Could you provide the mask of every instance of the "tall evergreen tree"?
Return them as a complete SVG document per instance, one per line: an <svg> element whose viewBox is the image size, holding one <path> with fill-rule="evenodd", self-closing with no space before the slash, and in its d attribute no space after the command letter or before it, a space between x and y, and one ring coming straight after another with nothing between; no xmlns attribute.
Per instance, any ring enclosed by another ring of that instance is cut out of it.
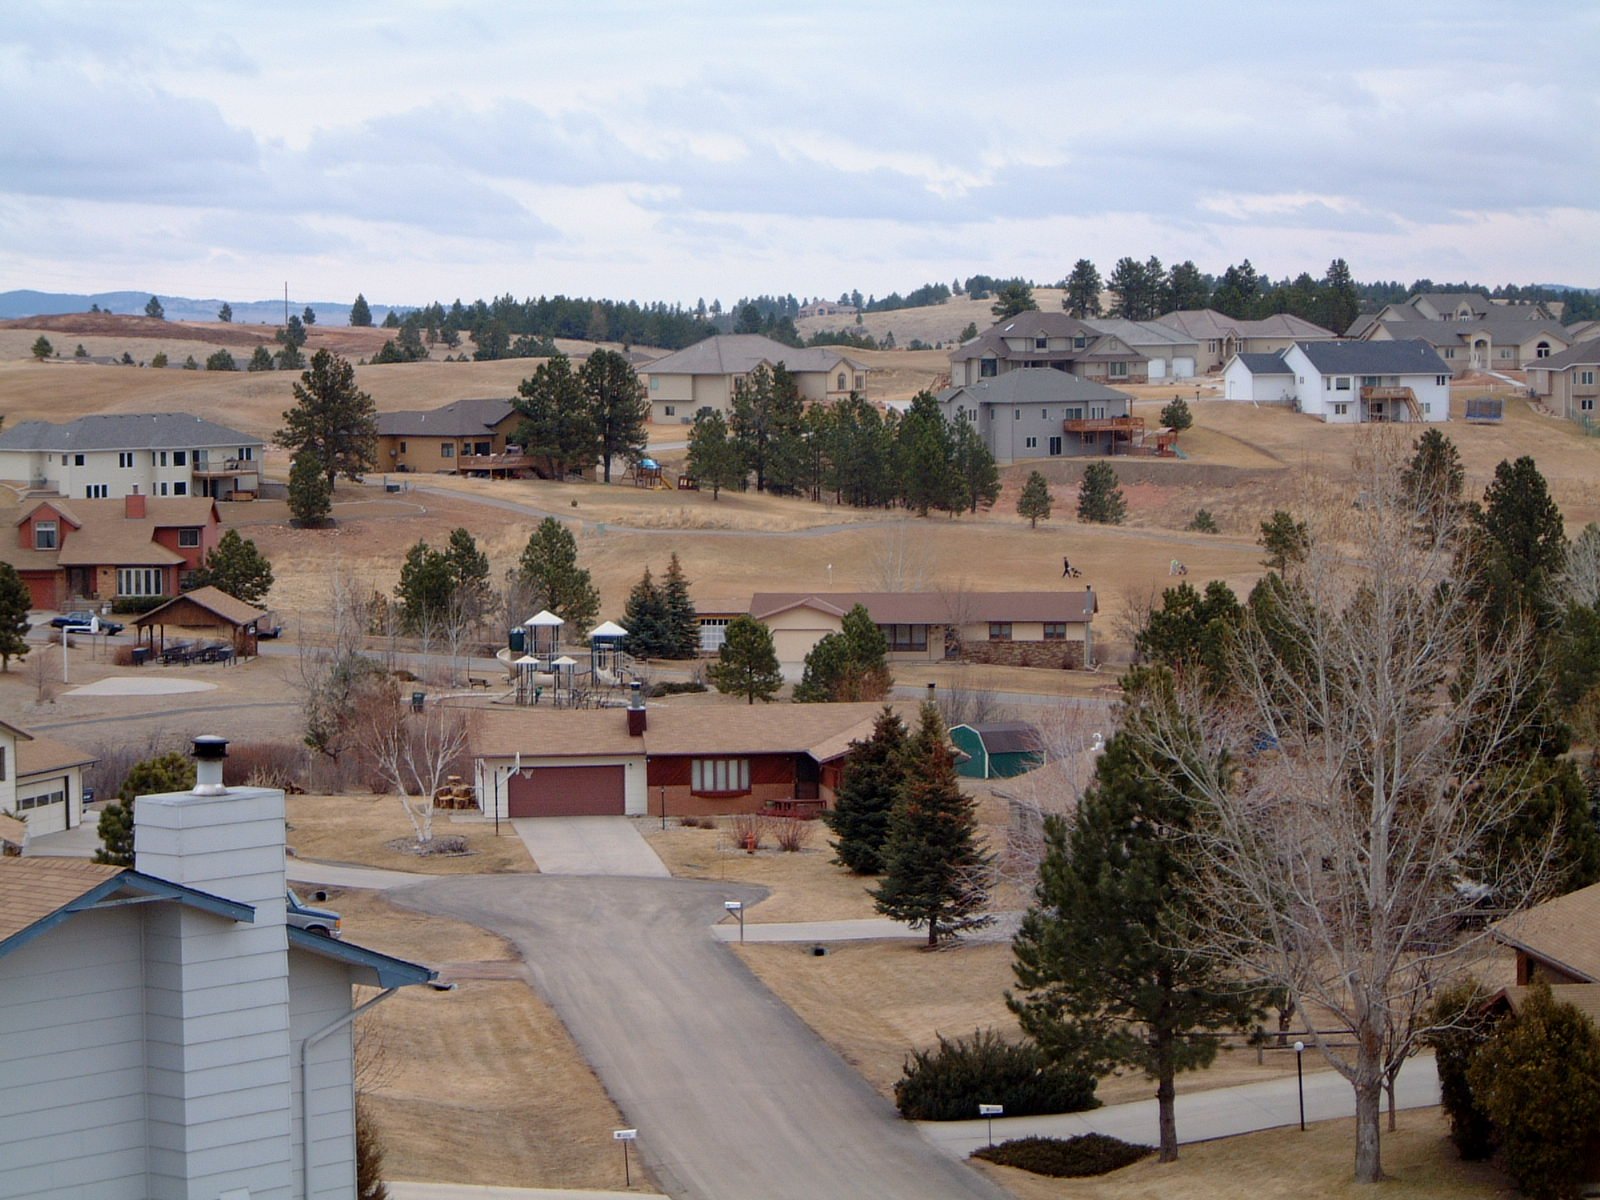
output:
<svg viewBox="0 0 1600 1200"><path fill-rule="evenodd" d="M788 443L800 434L804 406L795 377L780 363L769 371L765 364L758 365L735 387L729 431L747 466L755 474L757 491L766 490L775 465L789 465L793 449Z"/></svg>
<svg viewBox="0 0 1600 1200"><path fill-rule="evenodd" d="M665 632L663 657L671 659L695 659L699 653L699 628L698 615L690 593L689 582L683 571L678 555L675 551L670 554L668 568L663 576L660 589L664 611Z"/></svg>
<svg viewBox="0 0 1600 1200"><path fill-rule="evenodd" d="M1472 585L1490 619L1518 610L1535 619L1543 631L1552 627L1556 617L1555 590L1566 562L1566 543L1561 513L1532 457L1526 456L1499 463L1474 521Z"/></svg>
<svg viewBox="0 0 1600 1200"><path fill-rule="evenodd" d="M960 483L954 472L954 442L950 427L931 392L923 391L914 396L910 407L901 418L896 433L895 456L901 502L924 517L933 508L952 511L965 506Z"/></svg>
<svg viewBox="0 0 1600 1200"><path fill-rule="evenodd" d="M217 315L218 321L222 323L231 323L233 319L233 311L229 303L224 302L219 309Z"/></svg>
<svg viewBox="0 0 1600 1200"><path fill-rule="evenodd" d="M1095 462L1088 465L1079 488L1077 504L1077 517L1081 523L1121 524L1125 517L1126 505L1114 470L1108 463Z"/></svg>
<svg viewBox="0 0 1600 1200"><path fill-rule="evenodd" d="M730 621L717 661L708 667L707 675L719 692L745 697L752 706L757 698L768 703L783 685L783 679L770 630L763 624L742 613Z"/></svg>
<svg viewBox="0 0 1600 1200"><path fill-rule="evenodd" d="M359 293L351 307L349 315L349 325L355 327L371 327L373 323L373 318L370 307L363 294Z"/></svg>
<svg viewBox="0 0 1600 1200"><path fill-rule="evenodd" d="M612 458L635 460L644 455L648 444L646 426L650 413L648 397L633 367L623 355L611 350L596 349L578 371L579 382L588 400L591 423L596 431L604 481L610 483Z"/></svg>
<svg viewBox="0 0 1600 1200"><path fill-rule="evenodd" d="M1348 265L1342 257L1330 261L1322 283L1320 323L1335 333L1343 335L1355 321L1360 311L1359 296Z"/></svg>
<svg viewBox="0 0 1600 1200"><path fill-rule="evenodd" d="M650 570L647 565L643 575L629 592L621 623L629 631L624 643L625 652L637 658L646 659L663 657L663 651L669 644L664 597L654 581Z"/></svg>
<svg viewBox="0 0 1600 1200"><path fill-rule="evenodd" d="M271 565L253 540L244 538L233 528L224 533L216 545L205 556L200 566L191 576L185 589L212 586L248 604L257 605L266 596L274 581Z"/></svg>
<svg viewBox="0 0 1600 1200"><path fill-rule="evenodd" d="M293 455L287 487L287 503L293 521L303 527L318 527L326 521L331 511L332 487L320 460L314 452L308 449L301 449Z"/></svg>
<svg viewBox="0 0 1600 1200"><path fill-rule="evenodd" d="M408 551L401 565L399 580L394 592L403 626L409 633L419 633L438 626L446 617L454 588L450 559L447 554L429 546L425 540L419 540Z"/></svg>
<svg viewBox="0 0 1600 1200"><path fill-rule="evenodd" d="M31 347L31 353L36 360L43 361L51 357L54 353L53 344L41 333Z"/></svg>
<svg viewBox="0 0 1600 1200"><path fill-rule="evenodd" d="M1194 310L1204 309L1211 304L1210 289L1204 277L1192 260L1186 260L1171 267L1161 301L1162 312Z"/></svg>
<svg viewBox="0 0 1600 1200"><path fill-rule="evenodd" d="M855 702L881 699L888 694L892 681L886 662L887 640L864 606L857 603L842 619L840 632L824 635L806 656L802 678L794 692L795 702Z"/></svg>
<svg viewBox="0 0 1600 1200"><path fill-rule="evenodd" d="M977 845L976 800L961 791L946 727L935 704L927 702L922 705L918 727L907 743L904 756L904 777L893 807L883 851L884 880L873 892L877 910L892 919L926 930L929 949L964 932L990 924L993 918L982 911L987 904L990 856Z"/></svg>
<svg viewBox="0 0 1600 1200"><path fill-rule="evenodd" d="M376 465L377 428L376 407L370 395L356 387L354 369L348 361L322 348L313 355L310 367L292 387L296 405L283 413L284 427L274 434L274 443L298 455L308 451L324 468L330 494L338 474L354 482Z"/></svg>
<svg viewBox="0 0 1600 1200"><path fill-rule="evenodd" d="M1207 582L1203 594L1186 582L1163 592L1161 606L1151 612L1144 626L1135 636L1134 647L1141 660L1161 665L1180 677L1200 674L1210 688L1221 688L1226 682L1229 641L1242 626L1244 610L1233 591L1221 580Z"/></svg>
<svg viewBox="0 0 1600 1200"><path fill-rule="evenodd" d="M1039 471L1035 470L1030 472L1017 501L1017 511L1019 515L1030 520L1030 528L1036 528L1039 520L1049 518L1052 510L1052 500L1047 481Z"/></svg>
<svg viewBox="0 0 1600 1200"><path fill-rule="evenodd" d="M145 307L144 312L146 316L154 319L161 320L165 319L164 309L157 297L152 295L149 299Z"/></svg>
<svg viewBox="0 0 1600 1200"><path fill-rule="evenodd" d="M544 460L544 473L548 478L563 479L569 470L585 470L593 466L599 456L599 437L593 418L593 411L582 380L572 371L570 359L559 353L535 369L533 376L520 384L513 405L525 417L515 436L528 456Z"/></svg>
<svg viewBox="0 0 1600 1200"><path fill-rule="evenodd" d="M1038 311L1038 306L1030 286L1020 280L1002 284L997 291L995 301L990 311L998 322L1027 311Z"/></svg>
<svg viewBox="0 0 1600 1200"><path fill-rule="evenodd" d="M271 352L263 345L257 345L248 361L246 371L251 372L272 371L275 366Z"/></svg>
<svg viewBox="0 0 1600 1200"><path fill-rule="evenodd" d="M1306 560L1311 548L1311 538L1306 522L1295 520L1292 514L1284 510L1275 510L1269 519L1261 522L1258 543L1266 551L1267 557L1263 564L1274 570L1281 572Z"/></svg>
<svg viewBox="0 0 1600 1200"><path fill-rule="evenodd" d="M9 671L9 661L14 657L21 660L30 652L25 636L31 626L27 618L32 603L29 589L12 564L0 561L0 671Z"/></svg>
<svg viewBox="0 0 1600 1200"><path fill-rule="evenodd" d="M470 531L463 527L458 527L451 531L444 553L448 562L454 595L453 602L472 622L480 621L487 615L492 602L489 559L479 547Z"/></svg>
<svg viewBox="0 0 1600 1200"><path fill-rule="evenodd" d="M727 423L721 412L714 409L697 414L690 434L687 461L688 472L701 487L711 487L714 501L720 498L720 490L740 485L746 479L747 469L738 447L728 435Z"/></svg>
<svg viewBox="0 0 1600 1200"><path fill-rule="evenodd" d="M907 731L901 718L887 705L876 719L871 737L864 741L853 741L832 809L824 810L821 817L834 835L835 862L857 875L876 875L882 871L884 846L888 836L889 819L903 780Z"/></svg>
<svg viewBox="0 0 1600 1200"><path fill-rule="evenodd" d="M1101 315L1100 293L1103 286L1101 276L1094 263L1086 258L1080 258L1074 265L1066 283L1063 307L1072 316L1079 319Z"/></svg>
<svg viewBox="0 0 1600 1200"><path fill-rule="evenodd" d="M1102 1074L1113 1068L1135 1068L1157 1083L1160 1159L1167 1163L1179 1157L1174 1105L1176 1073L1210 1065L1218 1051L1214 1031L1241 1029L1259 1014L1259 998L1215 959L1181 949L1198 891L1180 839L1193 820L1195 806L1176 767L1159 773L1138 749L1136 724L1113 737L1097 761L1094 783L1079 802L1071 824L1059 817L1046 818L1047 847L1034 899L1013 942L1018 993L1007 997L1022 1026L1051 1057Z"/></svg>
<svg viewBox="0 0 1600 1200"><path fill-rule="evenodd" d="M1429 428L1413 444L1413 454L1402 471L1401 484L1408 494L1435 519L1446 515L1460 504L1465 478L1464 470L1458 450L1452 440L1437 429Z"/></svg>
<svg viewBox="0 0 1600 1200"><path fill-rule="evenodd" d="M953 425L952 470L956 482L959 502L957 508L965 506L969 512L976 513L980 505L986 509L992 508L1001 493L999 473L993 454L984 440L971 422L961 421Z"/></svg>
<svg viewBox="0 0 1600 1200"><path fill-rule="evenodd" d="M307 327L315 326L317 320L315 310L309 305L304 308L301 318L303 325Z"/></svg>
<svg viewBox="0 0 1600 1200"><path fill-rule="evenodd" d="M110 804L102 811L97 829L103 845L93 855L96 862L127 867L135 866L134 813L135 801L139 796L186 791L194 787L196 775L194 761L177 751L137 762L129 771L118 792L118 802Z"/></svg>
<svg viewBox="0 0 1600 1200"><path fill-rule="evenodd" d="M1158 314L1154 312L1159 294L1160 280L1151 278L1148 265L1126 256L1118 260L1107 282L1108 287L1117 294L1117 299L1110 311L1110 316L1139 321L1147 320Z"/></svg>
<svg viewBox="0 0 1600 1200"><path fill-rule="evenodd" d="M593 626L599 609L599 597L588 570L577 566L577 544L572 532L556 518L546 516L535 530L521 554L517 570L520 580L531 592L529 600L534 607L548 610L565 621L569 637L585 637Z"/></svg>

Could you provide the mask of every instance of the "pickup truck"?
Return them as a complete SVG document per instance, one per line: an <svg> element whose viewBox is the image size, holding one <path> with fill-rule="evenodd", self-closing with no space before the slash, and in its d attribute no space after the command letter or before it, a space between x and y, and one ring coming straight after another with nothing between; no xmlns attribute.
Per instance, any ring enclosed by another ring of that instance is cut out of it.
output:
<svg viewBox="0 0 1600 1200"><path fill-rule="evenodd" d="M51 627L58 628L73 633L88 633L97 615L87 610L76 610L56 616L50 622ZM99 619L99 631L104 634L115 635L121 633L125 627L122 623L104 618Z"/></svg>
<svg viewBox="0 0 1600 1200"><path fill-rule="evenodd" d="M287 889L286 900L286 917L288 925L319 935L336 939L341 938L342 919L339 913L330 910L320 909L306 905L292 889ZM318 891L312 895L318 902L326 900L326 892Z"/></svg>

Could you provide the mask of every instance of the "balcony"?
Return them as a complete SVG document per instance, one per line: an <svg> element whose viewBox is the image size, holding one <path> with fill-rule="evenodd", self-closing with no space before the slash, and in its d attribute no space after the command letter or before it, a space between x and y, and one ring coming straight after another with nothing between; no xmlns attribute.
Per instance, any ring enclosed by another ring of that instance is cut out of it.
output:
<svg viewBox="0 0 1600 1200"><path fill-rule="evenodd" d="M215 478L258 474L258 463L253 459L230 458L218 460L196 457L193 463L193 473L196 477L207 478Z"/></svg>
<svg viewBox="0 0 1600 1200"><path fill-rule="evenodd" d="M1145 427L1144 417L1125 416L1108 418L1068 419L1063 422L1064 431L1070 433L1097 433L1108 432L1125 437L1142 437Z"/></svg>

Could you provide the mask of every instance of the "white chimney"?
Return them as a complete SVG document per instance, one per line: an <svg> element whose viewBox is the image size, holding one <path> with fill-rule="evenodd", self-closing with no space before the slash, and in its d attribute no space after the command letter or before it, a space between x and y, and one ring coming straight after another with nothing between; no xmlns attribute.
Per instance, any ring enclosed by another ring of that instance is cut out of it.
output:
<svg viewBox="0 0 1600 1200"><path fill-rule="evenodd" d="M140 796L134 808L136 868L143 873L252 906L254 922L234 922L181 905L152 905L147 916L146 1040L152 1195L210 1198L241 1187L258 1196L288 1196L294 1187L288 960L285 915L285 797L280 789L223 786L224 738L195 739L196 785L191 791ZM250 1165L222 1160L210 1146L252 1143Z"/></svg>

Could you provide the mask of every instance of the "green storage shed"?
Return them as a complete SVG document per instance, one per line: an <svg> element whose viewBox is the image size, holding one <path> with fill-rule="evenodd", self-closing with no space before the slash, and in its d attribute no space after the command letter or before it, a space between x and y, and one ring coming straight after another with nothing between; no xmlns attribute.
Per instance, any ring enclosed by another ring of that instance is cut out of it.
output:
<svg viewBox="0 0 1600 1200"><path fill-rule="evenodd" d="M968 758L958 766L958 773L963 777L986 779L1016 777L1043 764L1045 758L1040 735L1034 726L1020 722L999 722L974 725L960 723L950 729L951 740Z"/></svg>

